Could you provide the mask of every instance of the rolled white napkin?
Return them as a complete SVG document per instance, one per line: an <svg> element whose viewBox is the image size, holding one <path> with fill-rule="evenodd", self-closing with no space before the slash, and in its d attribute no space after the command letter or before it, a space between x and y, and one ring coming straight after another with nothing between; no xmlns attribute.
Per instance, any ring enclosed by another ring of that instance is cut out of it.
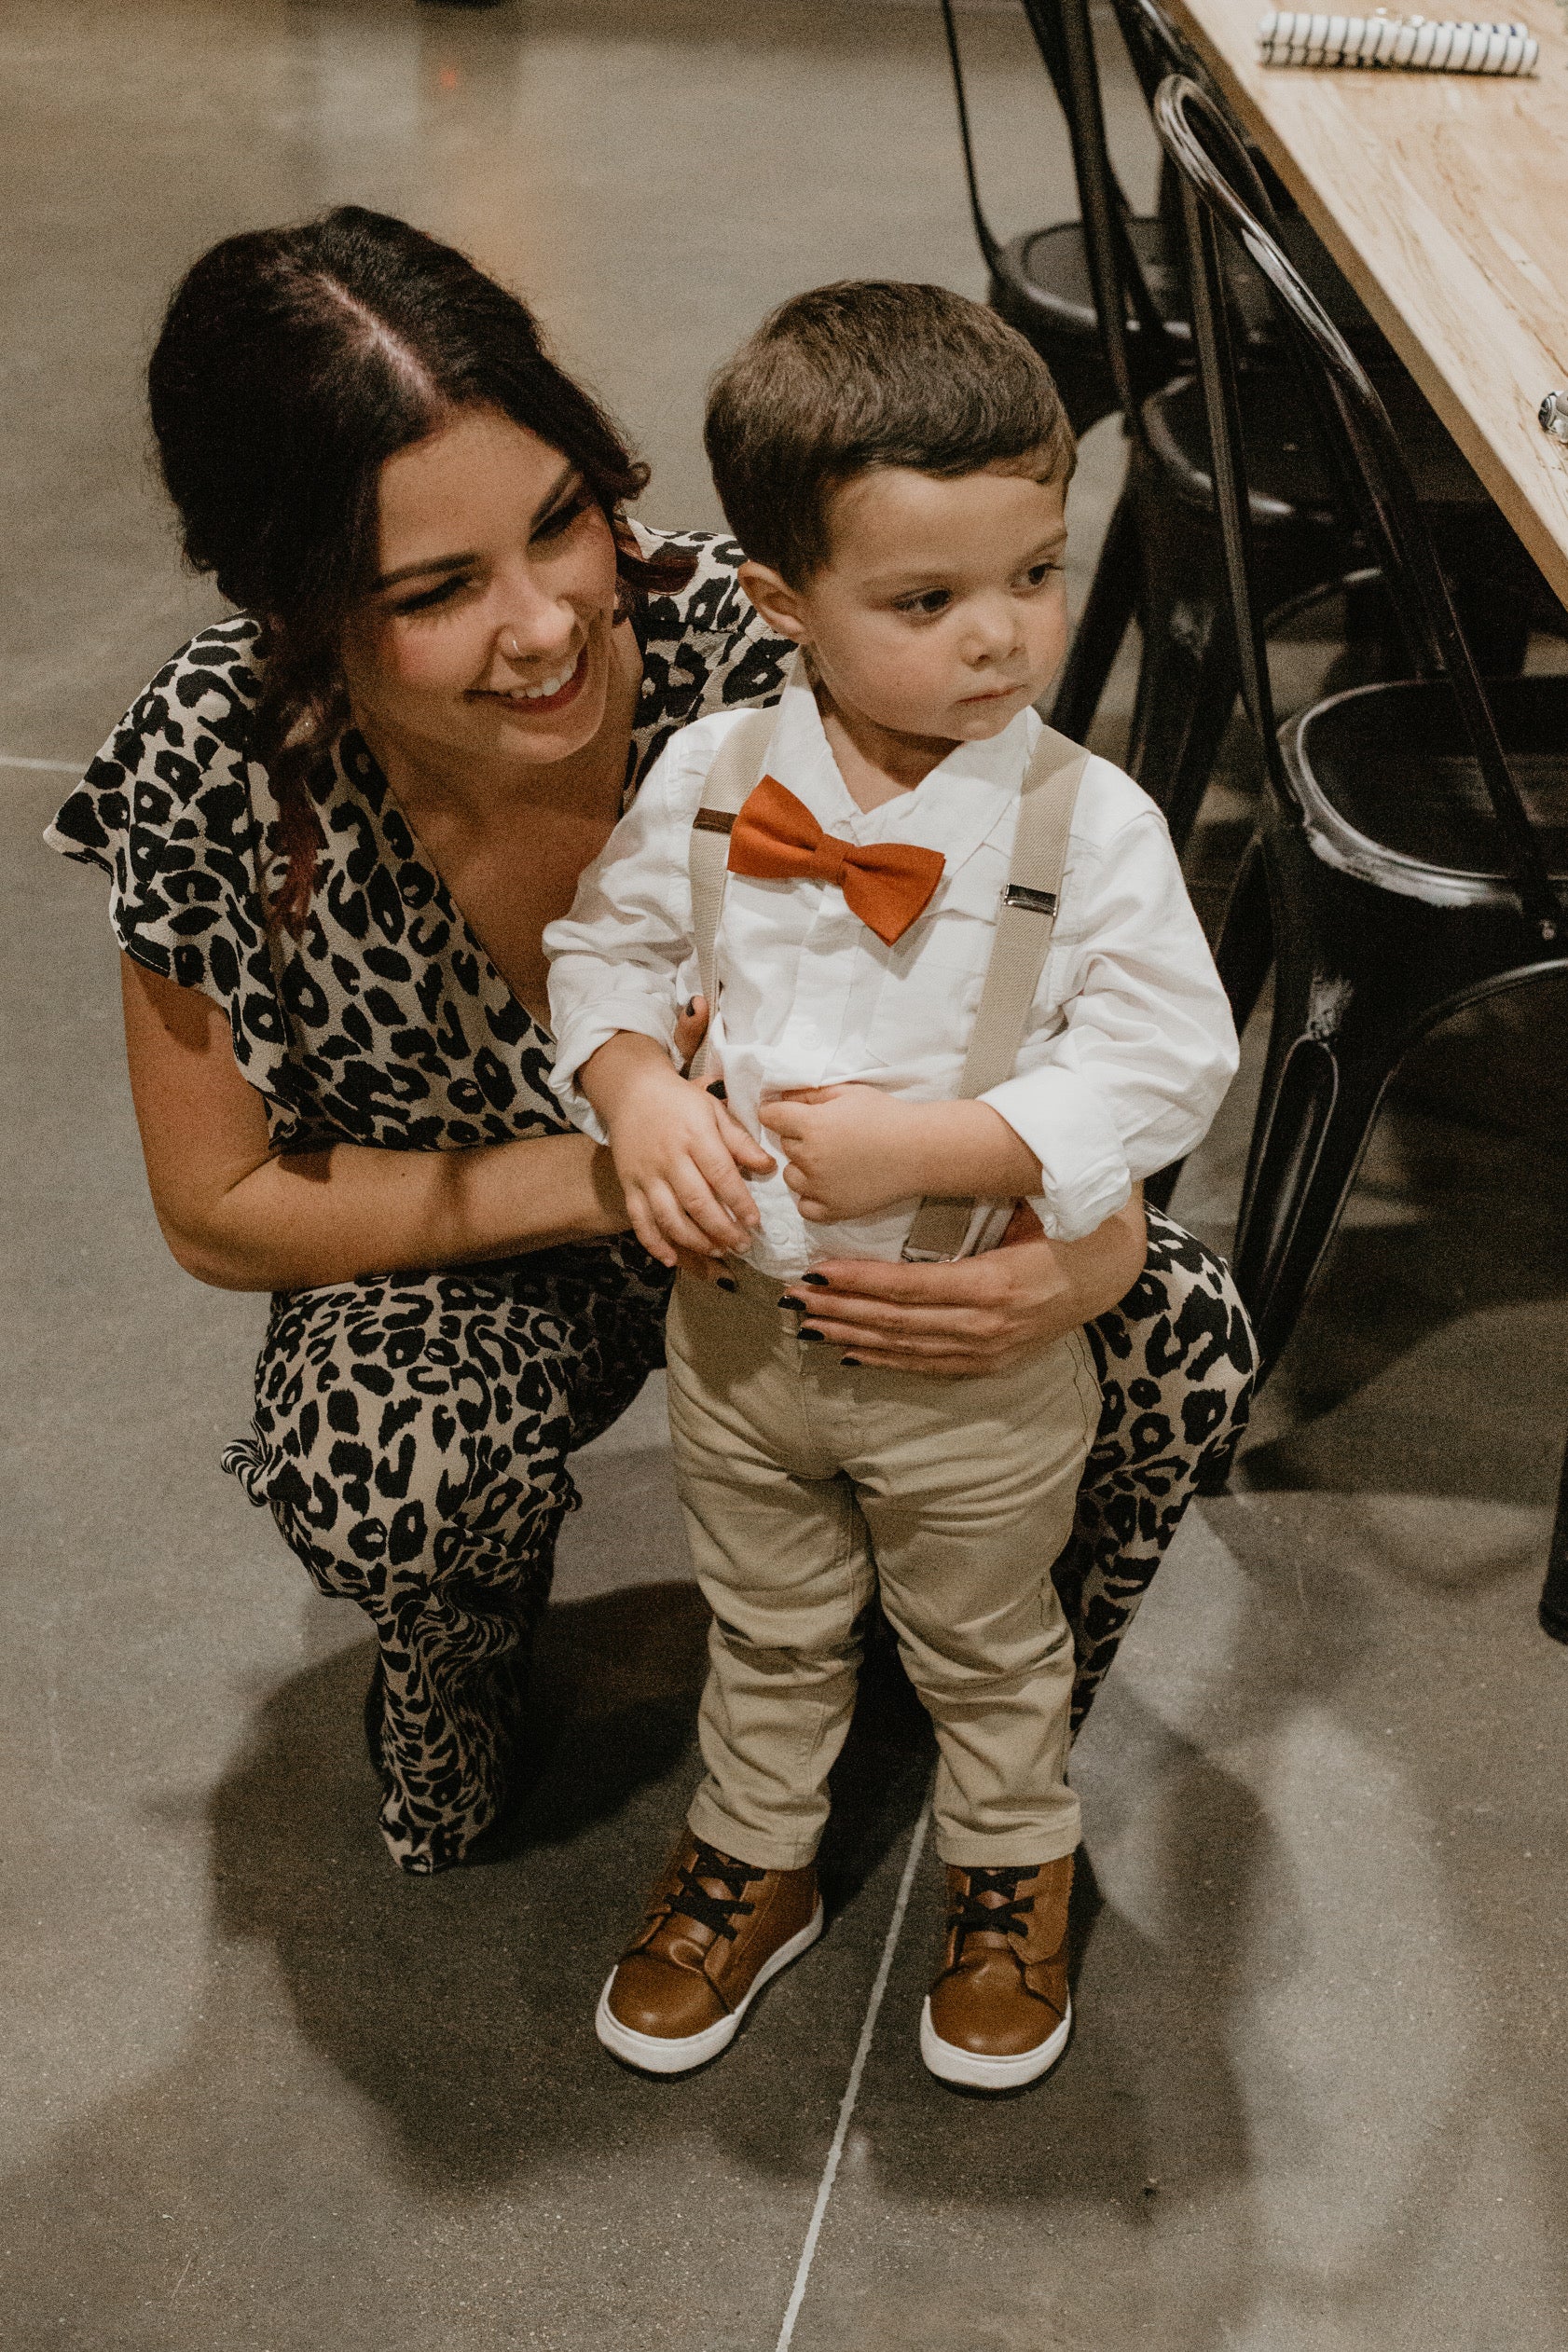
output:
<svg viewBox="0 0 1568 2352"><path fill-rule="evenodd" d="M1369 17L1269 10L1259 19L1259 62L1270 64L1384 68L1504 76L1528 75L1535 70L1539 43L1523 23L1427 20L1421 16L1392 17L1382 10Z"/></svg>

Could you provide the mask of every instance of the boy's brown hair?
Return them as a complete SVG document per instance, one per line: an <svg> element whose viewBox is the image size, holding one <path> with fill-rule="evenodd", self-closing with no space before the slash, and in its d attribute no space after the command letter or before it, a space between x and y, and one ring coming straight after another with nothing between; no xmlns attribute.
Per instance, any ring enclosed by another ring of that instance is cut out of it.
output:
<svg viewBox="0 0 1568 2352"><path fill-rule="evenodd" d="M800 586L830 558L832 496L851 478L873 468L901 467L945 479L1038 456L1045 478L1066 480L1077 460L1073 434L1049 369L1024 337L985 308L938 284L869 281L833 283L795 296L776 310L712 379L704 438L718 495L733 533L750 557Z"/></svg>

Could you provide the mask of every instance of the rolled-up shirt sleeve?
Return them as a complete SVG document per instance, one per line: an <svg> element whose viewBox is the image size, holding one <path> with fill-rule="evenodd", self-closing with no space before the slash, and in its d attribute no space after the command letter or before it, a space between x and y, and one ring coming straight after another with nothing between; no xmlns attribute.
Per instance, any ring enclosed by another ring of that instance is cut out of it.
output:
<svg viewBox="0 0 1568 2352"><path fill-rule="evenodd" d="M601 1144L608 1135L575 1081L585 1061L621 1030L645 1035L672 1052L681 969L691 958L692 912L686 841L714 744L701 740L710 730L698 726L682 731L657 761L598 858L584 871L570 915L546 927L543 942L549 963L549 1009L557 1053L549 1082L573 1122Z"/></svg>
<svg viewBox="0 0 1568 2352"><path fill-rule="evenodd" d="M1064 892L1063 923L1037 997L1037 1020L1019 1056L1018 1073L982 1097L1005 1119L1041 1164L1041 1190L1032 1203L1049 1236L1070 1242L1091 1231L1127 1200L1131 1186L1189 1153L1204 1135L1235 1073L1240 1054L1231 1013L1162 817L1145 806L1098 848L1085 850Z"/></svg>

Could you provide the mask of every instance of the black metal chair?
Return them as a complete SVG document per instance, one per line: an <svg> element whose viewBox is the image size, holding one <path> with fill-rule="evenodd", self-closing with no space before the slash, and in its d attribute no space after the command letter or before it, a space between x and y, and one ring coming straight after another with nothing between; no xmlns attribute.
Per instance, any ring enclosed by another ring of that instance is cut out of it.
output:
<svg viewBox="0 0 1568 2352"><path fill-rule="evenodd" d="M1126 295L1126 340L1133 382L1141 398L1192 365L1176 202L1162 178L1159 209L1152 214L1135 213L1110 166L1099 111L1082 104L1083 80L1072 68L1056 0L1020 0L1069 135L1080 194L1080 216L999 241L990 225L979 190L962 59L951 0L942 0L971 215L989 276L990 304L1034 342L1051 366L1076 433L1123 406L1103 339L1086 240L1085 182L1104 177L1111 198L1111 230L1121 245L1121 273ZM1376 326L1315 236L1298 217L1290 250L1311 282L1359 351L1369 342L1389 357ZM1148 101L1162 74L1188 63L1183 55L1162 56L1150 44L1160 36L1129 18L1121 30ZM1277 331L1268 304L1252 297L1247 320L1261 357L1275 341ZM1236 293L1245 310L1251 281L1240 271Z"/></svg>
<svg viewBox="0 0 1568 2352"><path fill-rule="evenodd" d="M982 200L974 157L965 75L951 0L942 1L972 221L988 273L990 304L1035 345L1051 368L1076 434L1124 405L1102 336L1084 218L1086 162L1093 151L1095 179L1106 182L1110 200L1110 232L1122 245L1119 274L1124 292L1125 343L1132 379L1141 398L1190 364L1185 295L1176 262L1180 240L1173 218L1134 213L1111 170L1099 116L1086 114L1066 55L1056 9L1045 0L1021 0L1067 131L1080 190L1080 216L1000 241L992 229Z"/></svg>
<svg viewBox="0 0 1568 2352"><path fill-rule="evenodd" d="M1119 649L1135 617L1144 640L1127 765L1164 808L1176 841L1185 846L1237 695L1235 654L1228 623L1204 412L1191 367L1190 333L1177 257L1163 241L1159 298L1138 258L1155 229L1132 218L1110 167L1087 0L1023 0L1067 121L1082 219L1049 233L1064 254L1070 241L1089 283L1100 351L1129 435L1129 471L1056 691L1052 722L1078 740L1087 736ZM1309 399L1281 353L1277 327L1242 264L1231 295L1250 362L1241 386L1259 455L1251 487L1264 611L1285 609L1365 568L1366 557L1350 501L1324 454ZM1424 499L1438 516L1444 535L1463 542L1477 578L1492 542L1499 557L1516 542L1418 389L1389 354L1387 395L1396 406ZM1059 368L1062 338L1053 342L993 263L993 299ZM944 2L978 232L989 254L1000 253L978 202L950 0ZM1149 5L1148 37L1180 45L1166 21ZM1379 351L1386 350L1346 288L1354 333L1369 330ZM1486 609L1504 612L1504 593L1488 591ZM1523 629L1514 629L1516 660L1522 657Z"/></svg>
<svg viewBox="0 0 1568 2352"><path fill-rule="evenodd" d="M1530 676L1485 684L1458 617L1390 415L1369 376L1292 266L1273 230L1270 199L1232 125L1191 81L1173 76L1156 95L1156 127L1180 179L1191 276L1194 335L1213 447L1216 495L1242 691L1266 762L1263 812L1228 908L1217 957L1239 1023L1250 1012L1271 963L1276 976L1272 1026L1237 1231L1234 1262L1266 1370L1278 1359L1335 1230L1385 1089L1408 1049L1445 1018L1481 998L1568 966L1568 928L1559 887L1568 877L1568 678ZM1331 695L1278 729L1270 691L1248 477L1251 467L1219 261L1222 231L1258 268L1300 352L1408 639L1413 677Z"/></svg>

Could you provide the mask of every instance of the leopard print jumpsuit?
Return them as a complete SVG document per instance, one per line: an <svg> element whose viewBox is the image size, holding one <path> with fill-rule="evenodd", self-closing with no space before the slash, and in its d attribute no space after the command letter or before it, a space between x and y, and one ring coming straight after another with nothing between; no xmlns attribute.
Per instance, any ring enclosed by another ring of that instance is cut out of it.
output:
<svg viewBox="0 0 1568 2352"><path fill-rule="evenodd" d="M358 1602L379 1642L365 1725L384 1792L379 1821L403 1869L426 1874L457 1864L504 1807L524 1714L530 1637L549 1594L557 1533L577 1500L568 1457L614 1422L660 1360L667 1276L626 1236L467 1267L385 1274L276 1296L257 1368L254 1425L224 1457L325 1594ZM266 773L248 757L257 625L243 616L206 630L169 663L132 707L49 830L51 846L109 873L115 936L135 960L225 1008L238 1066L263 1097L275 1152L348 1141L392 1149L443 1149L562 1133L565 1121L547 1083L550 1041L502 982L423 855L361 736L347 732L314 784L327 845L304 938L268 935L261 910L277 873ZM1087 1327L1105 1397L1071 1542L1053 1571L1078 1649L1075 1724L1081 1721L1192 1494L1221 1486L1245 1420L1255 1367L1251 1335L1226 1266L1168 1218L1151 1211L1147 1269L1121 1306ZM644 603L634 619L645 663L627 780L629 794L674 730L714 709L776 697L790 648L769 634L736 587L733 543L681 534L698 564L688 588Z"/></svg>

